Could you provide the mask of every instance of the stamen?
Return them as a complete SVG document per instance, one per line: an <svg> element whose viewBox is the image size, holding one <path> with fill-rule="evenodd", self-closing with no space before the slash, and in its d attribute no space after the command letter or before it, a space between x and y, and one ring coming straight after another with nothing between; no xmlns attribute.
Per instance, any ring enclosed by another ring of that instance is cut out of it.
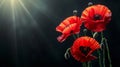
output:
<svg viewBox="0 0 120 67"><path fill-rule="evenodd" d="M87 55L90 51L91 50L90 47L88 47L80 46L79 50L84 54Z"/></svg>
<svg viewBox="0 0 120 67"><path fill-rule="evenodd" d="M101 15L97 14L94 15L94 20L100 20L101 19Z"/></svg>

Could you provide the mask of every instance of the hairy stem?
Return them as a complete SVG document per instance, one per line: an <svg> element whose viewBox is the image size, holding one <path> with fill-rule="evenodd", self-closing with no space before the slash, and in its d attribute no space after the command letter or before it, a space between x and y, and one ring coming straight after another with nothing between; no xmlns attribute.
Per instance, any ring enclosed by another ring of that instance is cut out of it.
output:
<svg viewBox="0 0 120 67"><path fill-rule="evenodd" d="M87 63L88 67L90 67L91 63L89 60Z"/></svg>
<svg viewBox="0 0 120 67"><path fill-rule="evenodd" d="M103 65L103 67L105 67L105 46L104 42L105 38L104 37L103 32L101 32L101 43L102 51L103 57L102 55L103 59L102 57L103 61L102 59Z"/></svg>
<svg viewBox="0 0 120 67"><path fill-rule="evenodd" d="M105 67L105 44L101 45L103 46L103 67Z"/></svg>
<svg viewBox="0 0 120 67"><path fill-rule="evenodd" d="M81 64L84 66L82 67L87 67L86 62L85 62Z"/></svg>
<svg viewBox="0 0 120 67"><path fill-rule="evenodd" d="M75 33L74 35L73 33L73 38L76 39Z"/></svg>
<svg viewBox="0 0 120 67"><path fill-rule="evenodd" d="M75 35L77 35L77 38L79 38L79 33Z"/></svg>
<svg viewBox="0 0 120 67"><path fill-rule="evenodd" d="M102 67L101 58L101 53L99 49L97 52L99 56L98 55L99 62L99 66Z"/></svg>
<svg viewBox="0 0 120 67"><path fill-rule="evenodd" d="M105 39L106 48L107 52L108 58L110 65L110 67L112 67L111 59L110 54L109 47L108 46L107 39Z"/></svg>
<svg viewBox="0 0 120 67"><path fill-rule="evenodd" d="M64 55L65 59L71 58L70 57L70 56L69 52L70 48L68 48L65 53Z"/></svg>
<svg viewBox="0 0 120 67"><path fill-rule="evenodd" d="M99 32L95 32L93 35L93 38L97 38L96 37L98 33Z"/></svg>

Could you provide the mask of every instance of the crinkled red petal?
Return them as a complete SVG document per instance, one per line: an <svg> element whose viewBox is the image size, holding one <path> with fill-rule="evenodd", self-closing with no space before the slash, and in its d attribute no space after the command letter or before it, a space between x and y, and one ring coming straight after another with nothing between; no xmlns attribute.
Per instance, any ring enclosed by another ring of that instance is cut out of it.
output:
<svg viewBox="0 0 120 67"><path fill-rule="evenodd" d="M95 58L95 56L92 56L92 53L96 50L100 48L100 44L93 38L86 36L82 36L84 37L81 37L75 40L70 50L71 54L77 61L84 62L92 60L96 59ZM81 46L85 47L89 47L90 49L90 50L86 56L80 49Z"/></svg>

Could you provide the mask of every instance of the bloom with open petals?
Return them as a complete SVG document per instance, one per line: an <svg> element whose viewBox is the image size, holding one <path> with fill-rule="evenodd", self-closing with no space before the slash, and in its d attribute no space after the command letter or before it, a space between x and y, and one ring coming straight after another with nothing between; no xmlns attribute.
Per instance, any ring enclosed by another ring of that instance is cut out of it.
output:
<svg viewBox="0 0 120 67"><path fill-rule="evenodd" d="M96 57L91 54L96 50L100 48L100 44L93 38L87 36L83 36L75 40L71 48L70 49L71 54L73 57L74 58L78 61L81 62L85 62L96 59Z"/></svg>
<svg viewBox="0 0 120 67"><path fill-rule="evenodd" d="M59 36L58 35L57 40L60 42L64 42L62 41L66 40L66 38L72 34L78 34L80 31L81 21L79 17L75 16L71 16L67 18L61 22L59 26L56 27L56 31L61 32L63 34Z"/></svg>
<svg viewBox="0 0 120 67"><path fill-rule="evenodd" d="M86 28L92 31L96 32L100 32L106 29L106 25L110 22L112 13L111 12L109 8L104 5L96 4L98 5L93 5L88 7L82 12L81 19L82 19L84 23Z"/></svg>

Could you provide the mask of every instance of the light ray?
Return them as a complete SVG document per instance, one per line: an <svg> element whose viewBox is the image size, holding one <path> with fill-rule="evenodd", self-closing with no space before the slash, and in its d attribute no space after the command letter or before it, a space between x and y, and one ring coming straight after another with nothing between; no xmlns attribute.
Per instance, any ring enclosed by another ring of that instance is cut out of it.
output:
<svg viewBox="0 0 120 67"><path fill-rule="evenodd" d="M28 2L33 5L35 8L36 9L41 13L48 17L54 17L56 18L57 16L51 11L52 7L51 9L50 6L46 5L48 4L43 1L42 2L39 0L34 0L37 2L35 2L31 0L31 1ZM52 22L54 20L51 18Z"/></svg>
<svg viewBox="0 0 120 67"><path fill-rule="evenodd" d="M0 9L1 7L5 2L5 0L1 0L3 1L0 1Z"/></svg>
<svg viewBox="0 0 120 67"><path fill-rule="evenodd" d="M21 0L18 0L23 9L24 9L29 16L33 22L34 25L37 25L37 23L34 19L31 14L25 6Z"/></svg>
<svg viewBox="0 0 120 67"><path fill-rule="evenodd" d="M32 22L32 24L37 31L39 28L38 24L37 23L34 18L33 18L31 14L25 6L23 2L20 0L18 0L21 6L28 15L30 18ZM45 37L44 33L43 32L42 34L42 30L38 32L42 35L42 37L46 38Z"/></svg>
<svg viewBox="0 0 120 67"><path fill-rule="evenodd" d="M16 27L16 14L15 16L16 12L15 8L16 6L16 0L11 0L10 2L11 6L11 10L12 18L12 23L13 27L12 25L13 29L13 34L14 36L13 37L14 43L13 46L14 44L13 48L14 46L13 50L14 54L13 52L14 59L13 59L16 64L18 64L18 51L17 40Z"/></svg>
<svg viewBox="0 0 120 67"><path fill-rule="evenodd" d="M41 12L48 12L51 10L48 11L48 6L45 4L47 3L41 2L38 0L36 2L30 1L28 2L31 4L38 10Z"/></svg>
<svg viewBox="0 0 120 67"><path fill-rule="evenodd" d="M38 36L44 40L46 40L46 43L49 43L49 46L47 47L51 48L51 45L55 43L52 43L52 40L49 40L47 36L44 32L44 29L43 29L45 25L47 26L49 25L46 25L46 22L42 21L41 22L42 16L40 18L40 15L44 15L45 18L49 18L50 22L53 22L53 23L48 23L50 24L54 24L54 22L52 19L52 17L55 17L56 19L56 14L52 12L51 7L47 5L49 4L47 2L50 2L48 1L46 2L45 0L0 0L0 13L4 18L5 19L10 19L6 21L8 24L11 24L9 31L10 29L10 38L12 42L11 41L12 46L12 50L13 62L15 62L15 64L18 64L18 67L19 67L19 63L20 62L25 63L25 61L20 61L18 61L22 59L19 59L19 53L21 56L25 56L25 54L24 54L26 50L24 45L25 45L30 42L25 42L27 41L31 41L35 35L35 38L37 33L37 37ZM37 18L38 22L34 19L36 19L34 16L38 17ZM20 53L19 50L24 51ZM30 44L30 47L35 45L32 45ZM41 14L36 16L37 15L35 14L39 14L39 13ZM26 39L28 38L29 40L25 40L26 37ZM40 41L42 40L40 39L39 39ZM35 31L33 31L34 29ZM33 33L35 32L35 34ZM52 50L51 51L52 53Z"/></svg>
<svg viewBox="0 0 120 67"><path fill-rule="evenodd" d="M12 19L15 25L15 18L16 20L15 15L15 3L14 5L15 1L16 0L11 0L11 4L12 14Z"/></svg>
<svg viewBox="0 0 120 67"><path fill-rule="evenodd" d="M16 41L15 44L17 44L17 36L19 32L26 33L26 31L32 32L28 30L32 29L31 28L32 25L32 28L36 30L43 38L46 38L45 34L43 33L43 29L40 28L40 26L38 26L38 21L37 23L33 16L34 13L38 12L38 11L46 16L50 17L51 15L50 9L48 12L48 7L46 3L43 1L42 2L39 0L30 1L32 0L28 1L30 0L27 1L21 0L0 0L0 4L1 6L4 5L1 9L4 8L4 10L2 10L5 16L6 12L9 16L10 17L4 16L5 17L10 18L12 20L12 24L13 30L14 40ZM29 9L32 9L32 12L29 11ZM26 28L25 30L23 29ZM41 24L40 22L39 24ZM39 30L40 29L42 30Z"/></svg>

